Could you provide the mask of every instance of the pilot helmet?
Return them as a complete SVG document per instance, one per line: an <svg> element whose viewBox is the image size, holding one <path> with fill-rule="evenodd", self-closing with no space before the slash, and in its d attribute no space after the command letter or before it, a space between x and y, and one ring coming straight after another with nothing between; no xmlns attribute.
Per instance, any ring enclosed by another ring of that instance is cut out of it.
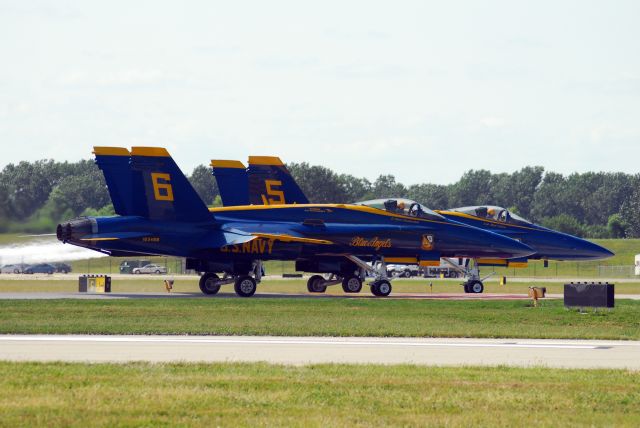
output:
<svg viewBox="0 0 640 428"><path fill-rule="evenodd" d="M403 210L405 209L405 203L403 201L399 201L401 202L398 202L397 207L398 209Z"/></svg>
<svg viewBox="0 0 640 428"><path fill-rule="evenodd" d="M489 208L487 212L488 214L489 215L494 216L495 214L495 209L493 208Z"/></svg>

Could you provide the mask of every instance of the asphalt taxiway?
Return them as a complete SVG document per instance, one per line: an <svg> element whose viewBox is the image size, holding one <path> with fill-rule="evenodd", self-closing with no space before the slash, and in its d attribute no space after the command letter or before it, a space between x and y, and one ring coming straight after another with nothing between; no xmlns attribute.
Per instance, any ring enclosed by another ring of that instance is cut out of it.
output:
<svg viewBox="0 0 640 428"><path fill-rule="evenodd" d="M25 361L108 362L148 361L153 362L263 362L298 365L322 363L360 363L438 365L480 365L539 366L573 368L620 368L640 370L640 341L527 340L523 339L378 338L278 337L265 336L131 336L55 335L0 335L0 360Z"/></svg>

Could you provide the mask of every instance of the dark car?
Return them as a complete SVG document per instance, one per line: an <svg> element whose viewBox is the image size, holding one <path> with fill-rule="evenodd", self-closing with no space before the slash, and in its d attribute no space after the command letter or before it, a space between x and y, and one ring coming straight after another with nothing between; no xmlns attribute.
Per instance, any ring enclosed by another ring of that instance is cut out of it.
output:
<svg viewBox="0 0 640 428"><path fill-rule="evenodd" d="M26 268L23 272L23 273L27 274L42 273L53 274L56 270L55 266L51 265L52 264L41 263L43 264L38 264L32 265Z"/></svg>
<svg viewBox="0 0 640 428"><path fill-rule="evenodd" d="M70 265L65 263L52 263L56 270L56 272L61 273L68 273L72 271L72 269Z"/></svg>
<svg viewBox="0 0 640 428"><path fill-rule="evenodd" d="M17 274L19 273L23 273L23 271L29 266L25 264L7 264L9 265L4 265L0 270L1 273L9 273L7 274L13 273Z"/></svg>

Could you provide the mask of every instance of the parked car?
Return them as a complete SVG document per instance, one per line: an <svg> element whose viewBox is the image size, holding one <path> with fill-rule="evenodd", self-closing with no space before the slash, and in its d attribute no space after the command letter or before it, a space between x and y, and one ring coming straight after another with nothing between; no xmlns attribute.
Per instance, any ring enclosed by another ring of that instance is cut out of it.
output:
<svg viewBox="0 0 640 428"><path fill-rule="evenodd" d="M56 272L61 273L68 273L72 271L72 269L70 265L65 263L52 263L56 270Z"/></svg>
<svg viewBox="0 0 640 428"><path fill-rule="evenodd" d="M132 272L134 274L165 274L167 273L167 269L163 266L156 264L148 264L148 265L141 267L134 268Z"/></svg>
<svg viewBox="0 0 640 428"><path fill-rule="evenodd" d="M6 274L15 273L13 274L23 273L23 271L29 266L25 264L6 264L8 265L5 265L0 269L0 273Z"/></svg>
<svg viewBox="0 0 640 428"><path fill-rule="evenodd" d="M125 260L121 262L119 269L121 274L128 274L133 273L133 269L146 266L152 263L148 260Z"/></svg>
<svg viewBox="0 0 640 428"><path fill-rule="evenodd" d="M387 275L394 277L401 277L408 278L413 276L417 276L419 273L419 269L417 265L403 265L391 264L387 266Z"/></svg>
<svg viewBox="0 0 640 428"><path fill-rule="evenodd" d="M40 263L42 264L36 264L29 266L25 269L23 273L27 274L42 273L53 274L56 270L56 269L53 265L45 263Z"/></svg>

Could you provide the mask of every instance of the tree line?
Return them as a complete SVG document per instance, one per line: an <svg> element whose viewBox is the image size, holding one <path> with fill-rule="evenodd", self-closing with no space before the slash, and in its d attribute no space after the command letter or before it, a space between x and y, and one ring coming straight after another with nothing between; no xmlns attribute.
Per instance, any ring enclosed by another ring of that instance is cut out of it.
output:
<svg viewBox="0 0 640 428"><path fill-rule="evenodd" d="M497 205L507 208L525 218L553 229L588 238L640 238L640 174L591 172L566 175L546 171L541 166L526 167L512 173L492 173L486 170L468 170L456 183L445 185L428 183L407 185L397 182L393 175L381 175L374 181L347 174L339 174L326 167L304 163L291 163L288 168L312 203L345 203L385 197L404 197L415 200L432 209L443 209L472 205ZM7 165L0 173L0 232L51 233L59 221L81 215L109 215L114 213L102 173L91 159L72 163L41 160ZM208 166L197 166L188 178L205 203L211 206L220 205L219 191Z"/></svg>

